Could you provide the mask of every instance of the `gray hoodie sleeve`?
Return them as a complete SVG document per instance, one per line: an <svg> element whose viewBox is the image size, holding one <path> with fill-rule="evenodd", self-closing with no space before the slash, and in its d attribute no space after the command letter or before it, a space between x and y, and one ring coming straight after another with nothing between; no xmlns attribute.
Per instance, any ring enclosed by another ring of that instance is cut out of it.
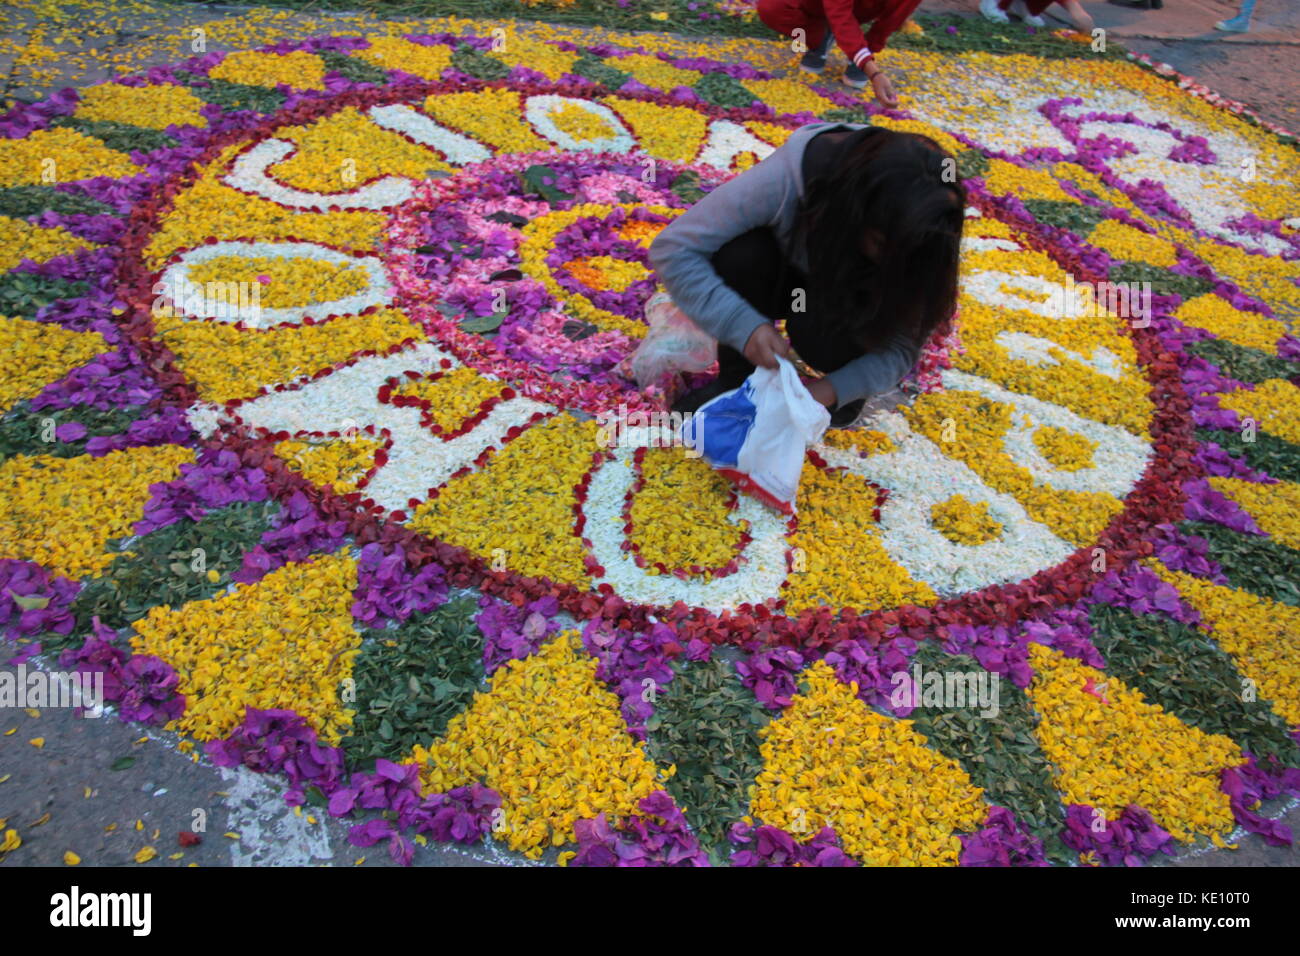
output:
<svg viewBox="0 0 1300 956"><path fill-rule="evenodd" d="M712 266L711 256L730 240L760 226L778 227L784 205L798 202L797 183L792 174L790 151L784 146L747 171L716 188L662 229L649 248L649 260L675 304L713 338L741 352L756 327L769 321L726 284Z"/></svg>
<svg viewBox="0 0 1300 956"><path fill-rule="evenodd" d="M835 389L837 404L842 405L855 400L888 391L898 384L914 366L919 356L920 347L911 336L897 332L884 346L862 355L826 376Z"/></svg>

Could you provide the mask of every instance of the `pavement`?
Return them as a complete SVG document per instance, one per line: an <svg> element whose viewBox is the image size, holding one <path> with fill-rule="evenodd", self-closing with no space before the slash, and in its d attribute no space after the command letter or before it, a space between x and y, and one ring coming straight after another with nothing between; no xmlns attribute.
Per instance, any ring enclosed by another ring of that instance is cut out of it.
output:
<svg viewBox="0 0 1300 956"><path fill-rule="evenodd" d="M66 852L76 853L83 866L286 866L392 866L384 846L357 849L347 843L347 825L312 807L298 813L284 804L281 780L218 767L179 752L176 736L125 724L112 715L86 720L67 709L0 709L0 830L16 829L23 844L0 859L0 869L36 865L63 865ZM1259 0L1250 34L1232 35L1213 30L1215 21L1235 15L1237 4L1228 0L1170 0L1161 11L1138 11L1098 2L1084 3L1098 24L1135 51L1150 55L1222 94L1246 103L1271 122L1293 130L1300 128L1300 7L1291 0ZM241 19L244 8L161 6L139 12L138 31L122 31L102 42L106 55L127 56L137 69L187 56L179 47L193 24ZM48 89L103 80L115 72L108 64L45 62L36 84L10 74L12 63L37 21L28 12L10 8L0 12L0 88ZM1176 859L1155 861L1156 866L1300 866L1300 845L1273 848L1256 835L1237 834L1235 852L1205 847L1182 851ZM429 846L416 848L415 866L518 865L526 861L497 849ZM320 20L287 11L283 18L285 35L342 27L340 14ZM975 13L976 0L926 0L923 11ZM1290 801L1262 809L1300 832L1300 806ZM179 833L201 830L199 845L180 847ZM15 648L0 643L0 669L5 667ZM150 847L157 853L150 862L137 865L135 856ZM178 37L176 51L157 43L158 36ZM152 38L154 50L130 52L143 38Z"/></svg>
<svg viewBox="0 0 1300 956"><path fill-rule="evenodd" d="M178 750L178 735L126 723L107 710L100 718L81 717L70 708L34 708L0 708L0 822L0 833L13 828L23 844L0 860L0 870L26 866L64 866L67 851L80 858L80 866L394 866L383 843L362 850L347 843L348 823L332 817L322 808L303 807L299 813L285 804L281 777L217 767L202 756L197 763ZM496 849L417 845L413 866L478 866L521 862ZM16 671L8 662L15 647L0 643L0 670ZM186 847L179 841L182 830L199 836L201 843ZM149 860L136 862L142 850Z"/></svg>

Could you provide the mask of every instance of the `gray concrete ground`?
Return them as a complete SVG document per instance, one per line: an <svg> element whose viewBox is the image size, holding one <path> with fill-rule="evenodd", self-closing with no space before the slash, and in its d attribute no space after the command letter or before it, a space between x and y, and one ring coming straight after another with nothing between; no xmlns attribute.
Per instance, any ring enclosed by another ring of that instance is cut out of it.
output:
<svg viewBox="0 0 1300 956"><path fill-rule="evenodd" d="M16 829L23 844L0 861L0 867L63 866L68 850L80 857L82 866L392 866L385 843L361 850L347 843L348 825L319 808L303 807L300 815L284 803L282 778L216 767L205 758L196 763L176 749L177 735L125 723L109 712L97 719L79 717L71 708L0 709L0 778L0 831ZM431 844L417 849L413 865L476 866L506 861L504 853L478 848L468 850ZM202 826L201 843L184 849L178 842L181 831L195 832ZM0 669L8 668L14 647L0 644ZM157 857L137 865L136 853L153 847Z"/></svg>
<svg viewBox="0 0 1300 956"><path fill-rule="evenodd" d="M46 709L42 711L0 710L0 820L19 833L23 844L0 861L0 868L63 864L65 851L79 855L83 866L293 865L392 866L383 845L363 850L348 845L345 825L316 810L296 814L283 803L281 780L217 768L179 753L173 735L143 732L108 715L95 721L79 718L69 710ZM1247 103L1272 122L1294 129L1300 126L1300 6L1288 0L1260 0L1252 34L1226 35L1213 30L1214 21L1234 15L1237 3L1226 0L1171 0L1162 11L1137 11L1097 2L1085 3L1097 22L1135 50L1164 61L1224 95ZM94 44L107 56L128 56L134 67L170 62L189 54L183 47L194 24L240 21L242 8L142 6L130 12L130 27L102 33ZM86 58L12 71L15 55L38 22L30 11L0 8L0 75L3 88L44 90L106 79L116 71ZM1194 849L1160 866L1300 866L1300 846L1271 847L1255 835L1237 835L1240 850ZM462 866L517 864L523 860L492 848L465 851L447 847L420 847L415 854L415 865ZM284 33L290 36L324 28L312 16L284 14ZM188 848L178 846L178 833L196 829L196 810L206 816L202 844ZM927 0L924 10L974 11L975 0ZM1266 810L1300 832L1300 807L1281 805ZM136 853L153 846L158 856L146 864L133 863ZM0 667L6 666L14 648L0 644ZM218 35L209 49L225 48ZM346 18L330 17L334 30ZM151 49L137 51L143 40Z"/></svg>

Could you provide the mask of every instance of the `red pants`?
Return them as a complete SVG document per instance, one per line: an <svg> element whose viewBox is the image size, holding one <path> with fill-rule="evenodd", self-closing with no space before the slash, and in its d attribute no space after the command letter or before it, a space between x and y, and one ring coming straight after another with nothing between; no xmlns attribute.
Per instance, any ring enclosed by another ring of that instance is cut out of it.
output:
<svg viewBox="0 0 1300 956"><path fill-rule="evenodd" d="M1057 0L1024 0L1025 6L1029 14L1036 16L1040 15ZM998 6L1000 10L1007 11L1014 0L999 0Z"/></svg>
<svg viewBox="0 0 1300 956"><path fill-rule="evenodd" d="M810 50L816 50L825 39L827 28L826 16L820 0L757 0L757 14L761 21L775 31L791 37L796 29L803 29L806 46ZM871 2L854 2L854 11L860 23L870 18Z"/></svg>

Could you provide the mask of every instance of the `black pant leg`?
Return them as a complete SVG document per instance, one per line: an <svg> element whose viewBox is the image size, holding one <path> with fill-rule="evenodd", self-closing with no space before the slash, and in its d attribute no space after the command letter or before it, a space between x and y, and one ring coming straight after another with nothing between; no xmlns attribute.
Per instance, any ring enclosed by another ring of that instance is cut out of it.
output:
<svg viewBox="0 0 1300 956"><path fill-rule="evenodd" d="M727 285L739 294L757 311L773 323L789 314L790 300L788 287L782 281L787 269L787 264L771 228L759 227L732 239L715 253L711 261L715 270ZM735 388L756 368L738 350L719 342L718 350L719 372L718 382Z"/></svg>
<svg viewBox="0 0 1300 956"><path fill-rule="evenodd" d="M812 314L804 312L794 314L787 322L786 328L794 348L800 357L811 367L824 374L835 371L862 354L861 346L840 332L829 329Z"/></svg>
<svg viewBox="0 0 1300 956"><path fill-rule="evenodd" d="M803 361L812 368L824 374L834 372L863 354L863 346L839 330L832 330L815 316L805 311L791 314L787 320L786 329L793 347ZM865 399L859 399L848 403L839 403L832 411L832 424L839 426L849 424L856 419L865 404Z"/></svg>
<svg viewBox="0 0 1300 956"><path fill-rule="evenodd" d="M752 307L772 321L787 316L791 304L781 281L788 264L770 227L759 227L733 238L717 250L712 257L711 262L715 270L725 283L744 298Z"/></svg>

